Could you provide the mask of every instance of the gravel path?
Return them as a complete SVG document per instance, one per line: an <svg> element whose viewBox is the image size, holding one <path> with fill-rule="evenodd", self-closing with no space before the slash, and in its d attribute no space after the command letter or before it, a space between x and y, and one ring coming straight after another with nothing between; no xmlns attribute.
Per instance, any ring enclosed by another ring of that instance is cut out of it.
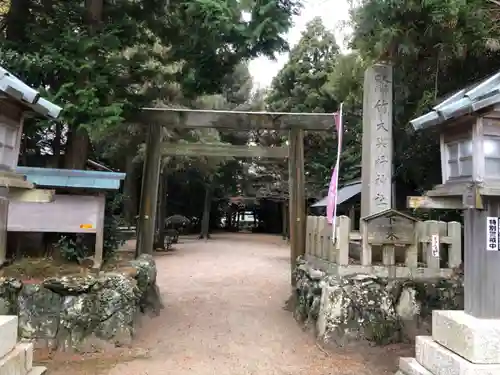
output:
<svg viewBox="0 0 500 375"><path fill-rule="evenodd" d="M146 349L148 358L138 358L115 363L106 370L84 371L88 373L115 375L154 375L158 374L193 375L272 375L276 374L299 375L329 374L334 375L382 375L394 373L395 353L390 353L390 359L379 364L380 350L387 354L389 349L370 349L362 353L343 352L327 353L317 346L312 335L303 331L294 320L291 313L283 309L284 302L290 296L288 247L279 237L239 234L218 235L208 242L196 240L183 240L175 252L157 255L158 283L166 306L160 316L145 320L139 331L133 347Z"/></svg>

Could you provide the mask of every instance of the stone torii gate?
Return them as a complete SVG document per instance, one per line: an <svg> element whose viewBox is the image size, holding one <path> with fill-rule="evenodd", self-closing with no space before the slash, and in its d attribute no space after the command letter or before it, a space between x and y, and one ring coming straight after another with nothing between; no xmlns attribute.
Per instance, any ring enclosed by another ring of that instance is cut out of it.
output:
<svg viewBox="0 0 500 375"><path fill-rule="evenodd" d="M303 131L324 131L334 127L334 114L316 113L289 113L204 110L161 108L143 108L140 121L149 125L146 146L140 205L137 245L137 253L151 253L153 249L155 222L161 159L161 155L206 156L283 158L289 159L289 193L291 269L293 270L296 258L304 253L305 247L306 220ZM288 146L280 147L245 146L227 145L173 144L169 143L162 146L163 128L206 128L233 129L238 131L255 130L271 130L288 131Z"/></svg>

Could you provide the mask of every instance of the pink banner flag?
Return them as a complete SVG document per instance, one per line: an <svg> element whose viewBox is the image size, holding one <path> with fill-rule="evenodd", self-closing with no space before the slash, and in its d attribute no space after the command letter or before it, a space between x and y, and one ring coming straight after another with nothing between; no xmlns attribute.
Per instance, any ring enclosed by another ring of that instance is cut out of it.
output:
<svg viewBox="0 0 500 375"><path fill-rule="evenodd" d="M342 144L343 129L342 122L342 111L343 103L341 103L340 108L338 112L334 114L335 119L335 123L337 134L338 143L337 148L337 157L335 166L334 166L328 192L326 212L327 216L327 220L332 226L333 232L332 239L335 243L335 224L336 220L337 198L339 174L340 156L341 156Z"/></svg>

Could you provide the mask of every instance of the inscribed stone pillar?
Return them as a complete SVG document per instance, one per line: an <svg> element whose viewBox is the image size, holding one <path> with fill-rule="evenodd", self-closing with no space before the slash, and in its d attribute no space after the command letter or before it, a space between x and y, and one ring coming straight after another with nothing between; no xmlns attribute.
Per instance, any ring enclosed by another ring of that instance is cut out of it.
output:
<svg viewBox="0 0 500 375"><path fill-rule="evenodd" d="M392 207L392 116L392 66L379 63L370 67L365 71L364 82L363 107L362 165L362 185L361 208L361 217L372 215Z"/></svg>

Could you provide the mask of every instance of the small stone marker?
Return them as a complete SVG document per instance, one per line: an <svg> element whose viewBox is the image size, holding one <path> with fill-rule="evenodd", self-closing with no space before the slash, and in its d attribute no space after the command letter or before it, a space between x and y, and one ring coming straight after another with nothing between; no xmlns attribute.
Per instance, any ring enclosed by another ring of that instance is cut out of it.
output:
<svg viewBox="0 0 500 375"><path fill-rule="evenodd" d="M499 221L497 217L487 217L486 230L486 240L487 250L490 251L497 251L499 250L498 243L499 238L498 237L498 227Z"/></svg>
<svg viewBox="0 0 500 375"><path fill-rule="evenodd" d="M440 254L440 239L438 234L433 234L431 237L431 248L432 256L438 258L439 258Z"/></svg>

